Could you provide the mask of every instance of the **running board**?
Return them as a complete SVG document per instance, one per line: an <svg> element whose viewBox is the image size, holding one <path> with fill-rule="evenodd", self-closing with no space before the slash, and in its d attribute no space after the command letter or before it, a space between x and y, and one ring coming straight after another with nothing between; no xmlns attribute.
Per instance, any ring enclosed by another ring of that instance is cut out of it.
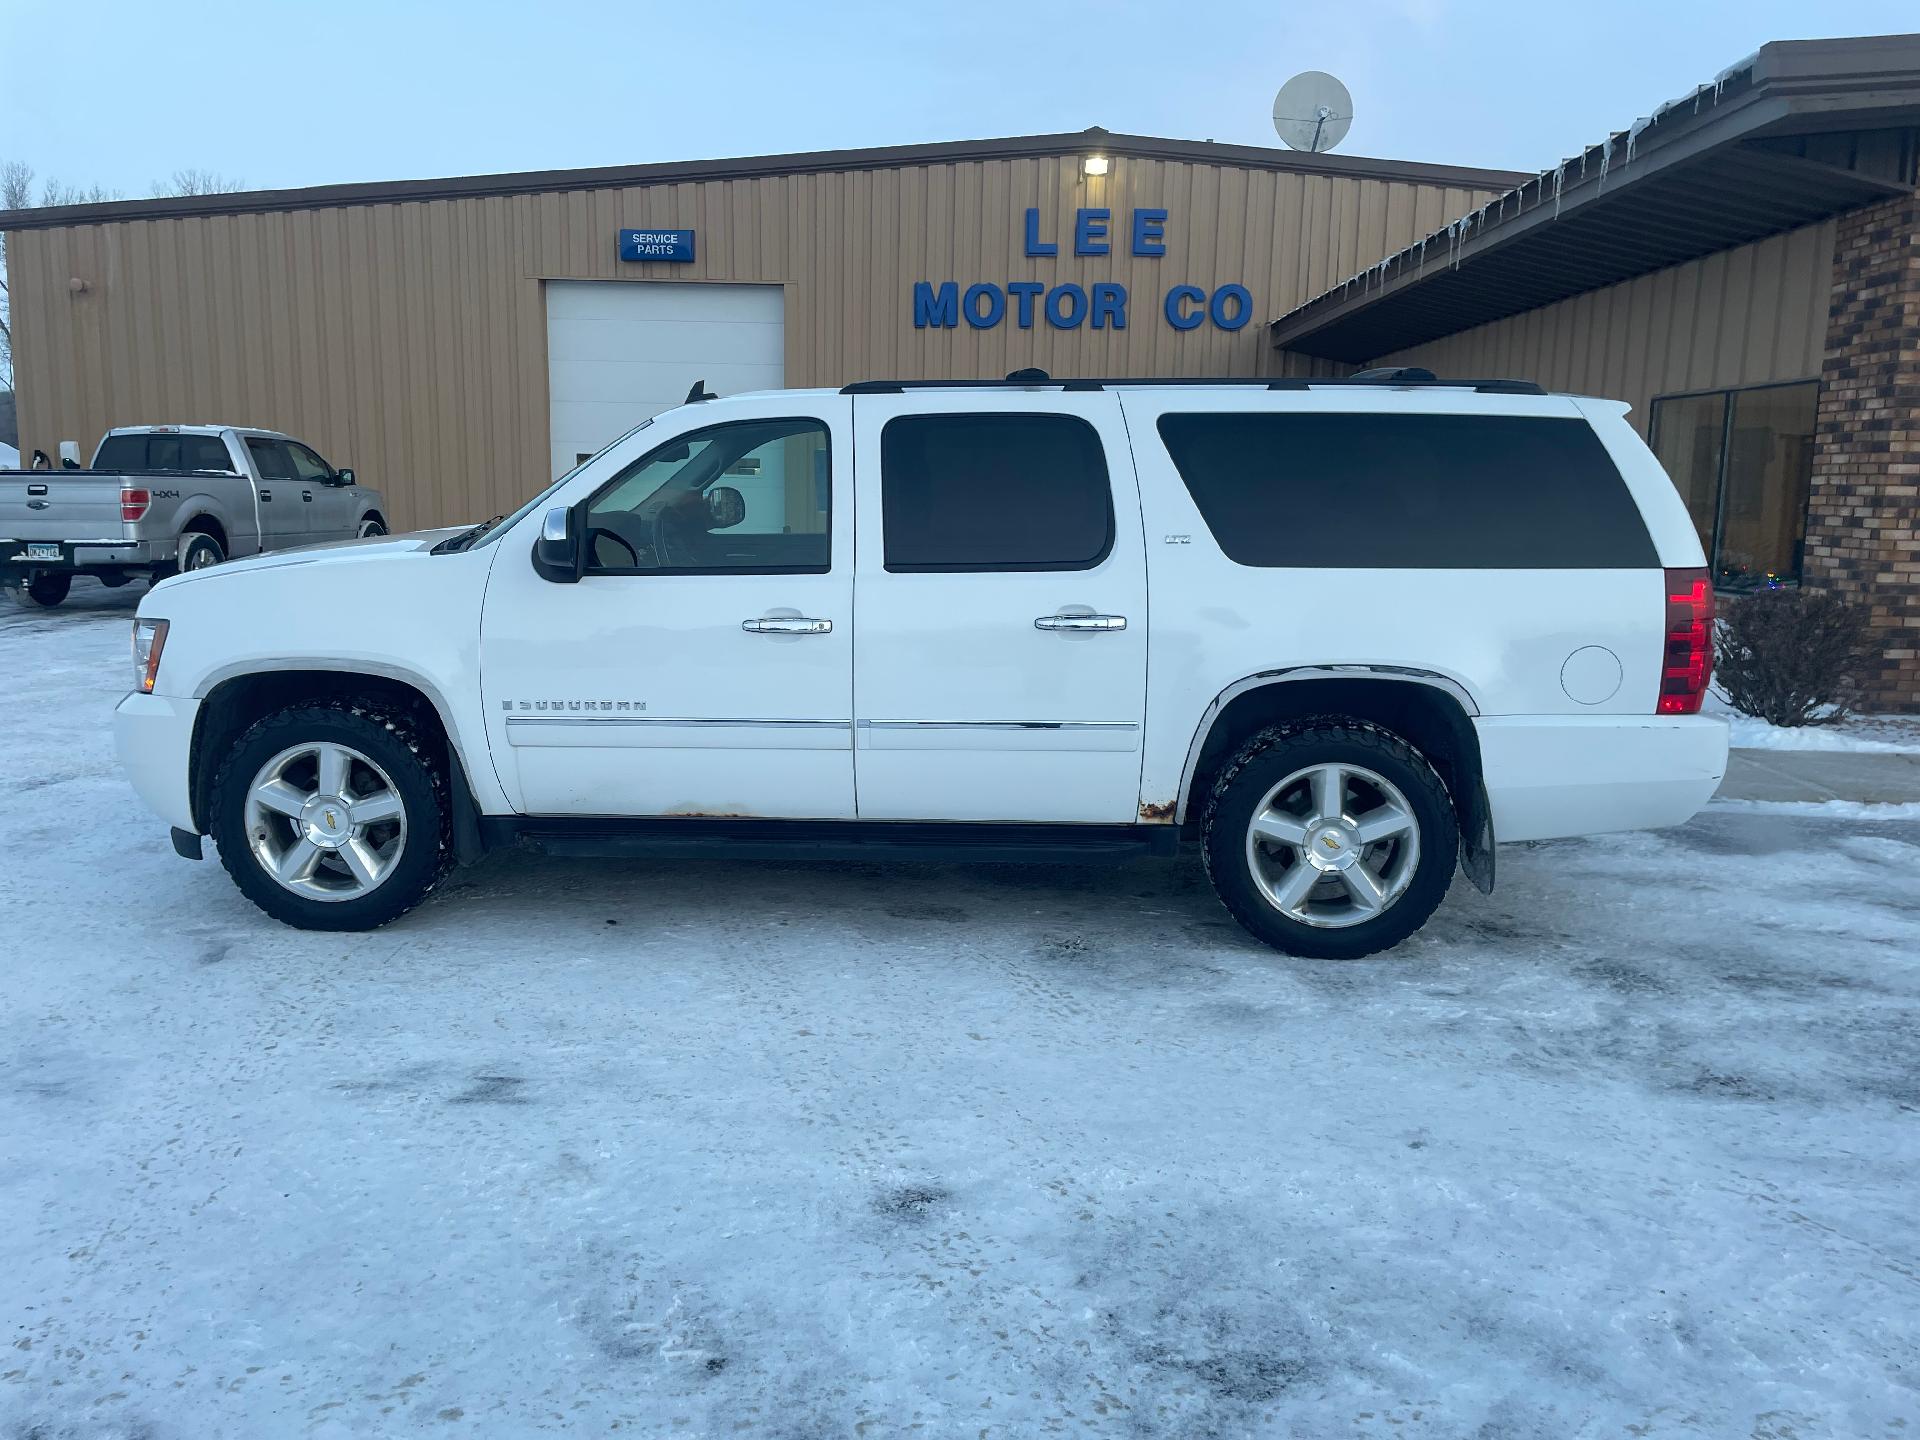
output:
<svg viewBox="0 0 1920 1440"><path fill-rule="evenodd" d="M1085 863L1122 862L1144 856L1177 854L1178 828L1171 825L1099 825L787 820L705 817L631 819L481 816L480 827L488 849L520 844L556 856L786 860L820 859L882 861L917 860L951 863Z"/></svg>

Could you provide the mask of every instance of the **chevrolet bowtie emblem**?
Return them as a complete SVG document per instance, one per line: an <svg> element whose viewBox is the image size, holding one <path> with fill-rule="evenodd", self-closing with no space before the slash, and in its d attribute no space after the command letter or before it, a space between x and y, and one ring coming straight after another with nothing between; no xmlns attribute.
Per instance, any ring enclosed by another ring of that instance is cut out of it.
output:
<svg viewBox="0 0 1920 1440"><path fill-rule="evenodd" d="M1341 848L1337 839L1332 836L1324 836L1322 842L1325 847L1331 851L1337 851Z"/></svg>
<svg viewBox="0 0 1920 1440"><path fill-rule="evenodd" d="M336 827L338 823L336 814L333 810L329 809L325 812L324 821L326 827L330 829Z"/></svg>

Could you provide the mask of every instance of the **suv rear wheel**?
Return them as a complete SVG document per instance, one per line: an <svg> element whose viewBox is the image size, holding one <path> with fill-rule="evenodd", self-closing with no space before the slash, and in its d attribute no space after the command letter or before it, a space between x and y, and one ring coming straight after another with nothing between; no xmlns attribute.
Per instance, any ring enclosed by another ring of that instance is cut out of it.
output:
<svg viewBox="0 0 1920 1440"><path fill-rule="evenodd" d="M1252 738L1220 774L1210 798L1202 829L1204 860L1217 893L1234 917L1256 937L1287 953L1315 958L1356 958L1388 948L1418 930L1437 908L1449 887L1458 852L1457 822L1444 784L1423 756L1393 733L1362 721L1322 718L1267 730Z"/></svg>
<svg viewBox="0 0 1920 1440"><path fill-rule="evenodd" d="M318 702L283 710L258 722L242 735L224 760L213 784L211 828L223 865L243 893L266 913L297 928L365 931L391 921L418 904L448 870L451 858L446 779L442 764L411 716Z"/></svg>

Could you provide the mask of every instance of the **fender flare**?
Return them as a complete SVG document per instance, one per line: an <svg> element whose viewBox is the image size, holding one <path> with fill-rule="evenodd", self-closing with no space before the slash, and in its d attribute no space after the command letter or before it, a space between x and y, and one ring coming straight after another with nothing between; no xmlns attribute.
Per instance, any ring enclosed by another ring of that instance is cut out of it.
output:
<svg viewBox="0 0 1920 1440"><path fill-rule="evenodd" d="M1455 701L1471 727L1472 719L1482 713L1473 695L1460 680L1444 673L1418 667L1381 664L1326 663L1282 667L1245 676L1222 689L1204 709L1194 729L1181 773L1174 823L1183 825L1190 816L1193 786L1201 756L1220 716L1235 699L1252 691L1274 685L1322 679L1377 679L1389 682L1422 685L1439 691ZM1482 893L1491 893L1494 881L1494 844L1490 802L1476 757L1455 801L1462 841L1461 868Z"/></svg>
<svg viewBox="0 0 1920 1440"><path fill-rule="evenodd" d="M372 675L404 684L424 697L435 713L447 739L449 754L455 768L456 830L482 812L474 781L477 763L460 740L466 732L456 725L453 710L439 686L418 671L373 660L330 657L302 657L298 659L256 659L232 663L204 674L193 690L193 699L203 703L224 683L254 675L311 671L344 674ZM486 779L499 791L504 813L511 813L511 803L496 775L482 720L480 739Z"/></svg>

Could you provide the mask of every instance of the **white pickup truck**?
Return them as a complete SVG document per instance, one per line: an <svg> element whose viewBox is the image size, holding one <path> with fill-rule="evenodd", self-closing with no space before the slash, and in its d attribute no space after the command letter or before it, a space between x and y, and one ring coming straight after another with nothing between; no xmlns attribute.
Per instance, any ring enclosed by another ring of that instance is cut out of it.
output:
<svg viewBox="0 0 1920 1440"><path fill-rule="evenodd" d="M84 574L116 587L141 574L153 578L214 565L226 559L331 540L387 533L381 494L358 483L352 469L335 469L306 444L278 432L218 425L116 427L103 437L88 469L0 470L0 587L16 588L32 603L51 607L67 599L73 578Z"/></svg>
<svg viewBox="0 0 1920 1440"><path fill-rule="evenodd" d="M371 928L415 906L453 864L513 842L564 853L1073 859L1172 852L1183 835L1198 841L1221 900L1254 935L1294 954L1353 957L1396 943L1425 923L1460 865L1483 890L1493 885L1495 843L1684 822L1716 789L1728 754L1726 726L1697 712L1708 681L1712 599L1700 544L1681 498L1615 403L1399 371L1347 381L1050 381L1035 371L991 383L878 382L691 402L639 426L506 517L471 529L320 547L176 576L144 598L134 630L134 688L115 716L119 753L136 787L192 858L209 833L238 888L270 915L313 929Z"/></svg>

